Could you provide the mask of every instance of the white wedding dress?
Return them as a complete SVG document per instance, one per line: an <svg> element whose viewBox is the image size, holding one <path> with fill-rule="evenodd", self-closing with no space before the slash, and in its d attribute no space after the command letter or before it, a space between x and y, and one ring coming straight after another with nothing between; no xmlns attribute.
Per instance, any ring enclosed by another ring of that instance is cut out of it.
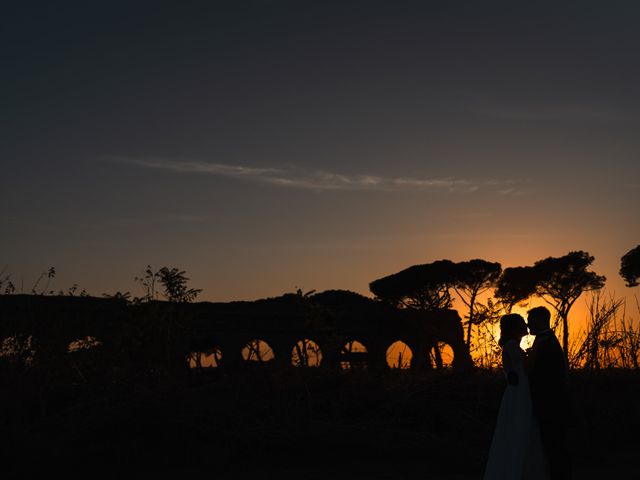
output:
<svg viewBox="0 0 640 480"><path fill-rule="evenodd" d="M518 385L507 385L502 398L485 473L484 480L549 480L538 425L533 416L529 384L524 369L523 354L516 340L510 340L504 345L502 357L505 375L514 371L518 377Z"/></svg>

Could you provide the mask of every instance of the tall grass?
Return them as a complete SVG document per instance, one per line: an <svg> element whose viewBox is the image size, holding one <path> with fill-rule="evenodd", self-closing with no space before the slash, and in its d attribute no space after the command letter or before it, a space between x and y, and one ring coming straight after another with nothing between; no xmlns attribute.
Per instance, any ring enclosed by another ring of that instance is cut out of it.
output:
<svg viewBox="0 0 640 480"><path fill-rule="evenodd" d="M640 344L640 325L637 318L632 318L627 314L626 301L606 292L594 291L587 301L588 315L584 329L574 336L568 352L569 366L573 368L582 368L590 370L613 368L639 369ZM640 316L640 305L636 296L635 301L638 315Z"/></svg>

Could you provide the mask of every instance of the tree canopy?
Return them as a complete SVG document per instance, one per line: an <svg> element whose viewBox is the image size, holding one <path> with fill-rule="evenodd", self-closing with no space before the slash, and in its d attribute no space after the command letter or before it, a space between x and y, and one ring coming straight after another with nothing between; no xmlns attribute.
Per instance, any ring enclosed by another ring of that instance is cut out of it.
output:
<svg viewBox="0 0 640 480"><path fill-rule="evenodd" d="M455 264L449 260L439 260L431 263L411 266L399 272L373 281L369 285L370 291L380 299L396 306L401 306L418 309L431 310L450 307L452 303L450 290L455 278Z"/></svg>
<svg viewBox="0 0 640 480"><path fill-rule="evenodd" d="M502 271L500 263L477 259L457 263L447 260L439 260L431 263L412 266L396 273L371 282L370 289L378 298L395 306L428 310L451 307L452 301L450 290L454 289L464 304L469 308L466 345L470 346L471 326L488 317L484 315L476 315L480 306L478 299L479 295L494 287Z"/></svg>
<svg viewBox="0 0 640 480"><path fill-rule="evenodd" d="M625 281L628 287L634 287L639 285L640 275L640 244L625 254L621 259L621 265L619 273Z"/></svg>
<svg viewBox="0 0 640 480"><path fill-rule="evenodd" d="M563 347L566 355L568 351L569 333L568 314L573 305L583 292L597 290L603 287L607 278L587 269L594 262L594 257L583 251L573 251L561 257L549 257L535 263L534 268L538 271L537 294L546 300L556 311L558 315L558 320L562 322L563 331Z"/></svg>
<svg viewBox="0 0 640 480"><path fill-rule="evenodd" d="M537 290L539 295L546 295L554 299L559 306L564 305L571 306L583 292L603 288L606 278L586 269L594 262L594 257L583 251L573 251L561 257L550 257L536 262L534 267L538 272Z"/></svg>
<svg viewBox="0 0 640 480"><path fill-rule="evenodd" d="M606 278L588 269L595 259L586 251L572 251L562 257L549 257L538 261L532 266L506 268L503 272L500 264L479 259L456 263L449 260L439 260L431 263L412 266L394 274L381 278L370 283L370 289L378 298L395 306L429 310L452 307L452 299L450 290L454 289L464 304L469 308L466 344L470 347L472 325L484 321L488 316L482 313L482 305L476 304L478 295L494 287L494 295L508 313L517 304L534 295L541 297L554 308L557 314L556 326L562 322L563 346L567 353L569 332L568 314L576 300L585 292L603 288ZM631 282L637 281L637 270L626 268ZM629 265L634 258L630 253L625 256ZM491 302L491 313L495 310Z"/></svg>
<svg viewBox="0 0 640 480"><path fill-rule="evenodd" d="M536 293L539 272L533 266L527 266L523 267L511 267L504 269L502 275L497 282L496 289L494 296L499 299L504 306L507 313L510 313L515 305L524 301Z"/></svg>
<svg viewBox="0 0 640 480"><path fill-rule="evenodd" d="M517 267L505 269L497 284L495 295L503 304L508 312L518 303L534 295L541 297L556 310L558 322L562 322L563 332L563 347L567 353L569 332L568 315L570 310L577 299L586 291L597 290L604 286L606 278L588 269L595 259L585 251L573 251L561 257L550 257L537 261L533 266Z"/></svg>
<svg viewBox="0 0 640 480"><path fill-rule="evenodd" d="M478 296L490 289L494 287L502 272L501 264L480 259L472 259L474 260L460 262L455 265L453 283L453 287L461 301L469 308L466 342L469 347L471 343L471 334L472 326L487 318L483 315L476 315Z"/></svg>

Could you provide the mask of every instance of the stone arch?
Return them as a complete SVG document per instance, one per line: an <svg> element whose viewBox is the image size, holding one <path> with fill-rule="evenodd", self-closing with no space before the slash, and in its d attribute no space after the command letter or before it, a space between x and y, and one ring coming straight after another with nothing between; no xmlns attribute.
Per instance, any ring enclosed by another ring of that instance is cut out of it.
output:
<svg viewBox="0 0 640 480"><path fill-rule="evenodd" d="M275 354L271 345L264 340L259 338L255 338L246 343L241 352L244 360L248 362L265 363L269 362L275 359Z"/></svg>
<svg viewBox="0 0 640 480"><path fill-rule="evenodd" d="M473 364L470 356L468 347L464 342L464 333L461 319L457 311L450 309L446 309L427 313L430 319L429 329L425 331L424 342L421 346L426 348L426 355L421 354L421 359L425 358L427 366L434 366L437 368L441 365L447 365L450 363L453 368L460 369L465 369L470 368ZM444 347L443 343L449 346Z"/></svg>
<svg viewBox="0 0 640 480"><path fill-rule="evenodd" d="M190 368L216 368L220 366L222 361L222 352L218 347L214 347L205 351L197 351L191 352L188 356L188 363Z"/></svg>
<svg viewBox="0 0 640 480"><path fill-rule="evenodd" d="M340 353L340 367L345 370L367 368L368 353L369 353L367 348L361 341L354 339L346 341L342 347Z"/></svg>
<svg viewBox="0 0 640 480"><path fill-rule="evenodd" d="M401 340L398 340L394 342L387 348L385 356L387 365L389 368L400 369L408 369L411 365L413 356L413 352L409 345Z"/></svg>
<svg viewBox="0 0 640 480"><path fill-rule="evenodd" d="M451 368L454 366L455 358L455 352L452 346L448 343L444 341L437 341L429 350L429 358L431 365L438 369Z"/></svg>
<svg viewBox="0 0 640 480"><path fill-rule="evenodd" d="M319 345L315 341L305 338L295 343L291 353L291 362L293 366L300 367L319 367L322 362L323 354Z"/></svg>

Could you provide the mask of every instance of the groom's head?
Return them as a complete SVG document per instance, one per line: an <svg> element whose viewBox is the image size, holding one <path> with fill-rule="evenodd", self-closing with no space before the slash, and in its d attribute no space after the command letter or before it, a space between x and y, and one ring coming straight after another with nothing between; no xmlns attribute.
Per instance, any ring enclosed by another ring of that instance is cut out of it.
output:
<svg viewBox="0 0 640 480"><path fill-rule="evenodd" d="M545 306L540 306L529 310L527 320L529 330L532 335L536 335L541 332L550 328L550 312Z"/></svg>

